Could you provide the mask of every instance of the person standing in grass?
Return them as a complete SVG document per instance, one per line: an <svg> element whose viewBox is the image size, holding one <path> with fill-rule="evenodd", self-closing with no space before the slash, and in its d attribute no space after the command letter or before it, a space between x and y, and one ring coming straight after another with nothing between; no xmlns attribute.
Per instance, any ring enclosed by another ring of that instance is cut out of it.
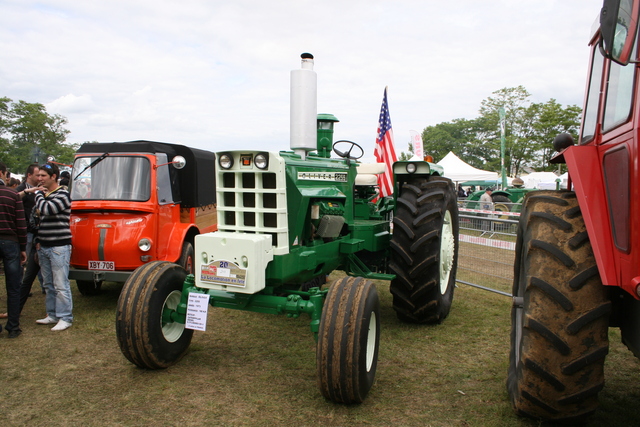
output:
<svg viewBox="0 0 640 427"><path fill-rule="evenodd" d="M36 246L42 274L46 291L46 306L47 316L35 322L44 325L55 324L51 331L59 331L64 330L72 326L73 320L72 310L73 306L71 289L68 277L71 249L70 215L71 211L71 200L68 191L57 183L60 173L58 167L54 164L47 163L39 167L38 175L39 186L23 190L29 193L35 193L35 208L40 212L40 223L36 240Z"/></svg>
<svg viewBox="0 0 640 427"><path fill-rule="evenodd" d="M25 175L25 180L15 189L22 199L27 220L27 262L21 286L20 306L22 310L31 292L33 282L38 276L43 293L45 293L42 276L40 273L40 267L38 263L34 241L37 234L36 223L29 221L35 202L35 194L23 191L29 188L38 186L38 179L39 165L35 163L28 166Z"/></svg>
<svg viewBox="0 0 640 427"><path fill-rule="evenodd" d="M7 166L0 161L0 257L4 265L5 281L7 296L7 322L5 327L9 334L9 338L15 338L21 334L19 322L20 310L20 288L23 270L22 266L26 261L26 224L22 201L19 195L13 190L6 187L5 183L7 179Z"/></svg>

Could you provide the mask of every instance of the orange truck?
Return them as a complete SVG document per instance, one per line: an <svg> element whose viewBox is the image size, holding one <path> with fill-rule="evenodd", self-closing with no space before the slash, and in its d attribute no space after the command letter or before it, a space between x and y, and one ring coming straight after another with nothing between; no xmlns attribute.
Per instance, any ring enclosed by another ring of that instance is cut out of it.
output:
<svg viewBox="0 0 640 427"><path fill-rule="evenodd" d="M133 141L120 143L84 143L75 155L69 189L72 201L70 225L73 249L70 264L69 278L76 281L78 288L83 295L99 294L103 282L125 282L135 269L149 262L160 260L174 262L192 273L194 262L194 239L196 235L217 230L215 182L215 153L176 144L146 141Z"/></svg>

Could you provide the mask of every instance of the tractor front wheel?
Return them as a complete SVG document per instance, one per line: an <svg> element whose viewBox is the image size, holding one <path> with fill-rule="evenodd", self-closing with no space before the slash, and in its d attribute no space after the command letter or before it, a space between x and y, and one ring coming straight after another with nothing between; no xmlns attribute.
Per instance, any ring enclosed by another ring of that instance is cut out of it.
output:
<svg viewBox="0 0 640 427"><path fill-rule="evenodd" d="M371 281L358 277L345 277L334 282L329 289L322 313L319 332L316 354L319 387L324 397L336 403L361 403L373 385L377 364L380 328L379 299L376 289Z"/></svg>
<svg viewBox="0 0 640 427"><path fill-rule="evenodd" d="M156 261L144 265L135 270L126 282L118 300L116 318L116 334L121 351L129 361L142 368L157 369L169 367L181 359L189 347L194 330L185 329L185 324L172 321L172 316L181 300L181 292L186 275L185 269L174 263L163 261Z"/></svg>
<svg viewBox="0 0 640 427"><path fill-rule="evenodd" d="M585 226L575 194L568 191L538 191L529 194L525 200L518 229L514 273L510 361L508 373L507 388L513 406L518 414L534 418L553 421L580 422L596 410L597 396L604 384L603 364L608 350L608 320L611 304L600 278Z"/></svg>

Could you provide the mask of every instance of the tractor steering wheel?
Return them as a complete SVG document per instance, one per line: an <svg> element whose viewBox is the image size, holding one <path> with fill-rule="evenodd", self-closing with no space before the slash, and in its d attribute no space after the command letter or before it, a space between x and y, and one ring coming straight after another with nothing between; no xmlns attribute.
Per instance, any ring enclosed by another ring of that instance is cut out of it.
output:
<svg viewBox="0 0 640 427"><path fill-rule="evenodd" d="M364 155L364 151L362 147L356 143L351 141L345 140L339 140L334 143L332 147L333 151L340 157L352 160L360 159ZM339 143L350 144L350 146L347 151L343 152L336 149L336 145L341 144ZM359 156L352 156L351 153L356 146L360 151Z"/></svg>

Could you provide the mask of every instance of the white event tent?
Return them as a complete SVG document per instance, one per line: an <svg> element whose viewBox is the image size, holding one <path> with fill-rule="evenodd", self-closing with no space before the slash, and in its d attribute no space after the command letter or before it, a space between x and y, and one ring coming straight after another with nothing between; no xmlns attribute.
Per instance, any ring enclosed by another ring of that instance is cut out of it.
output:
<svg viewBox="0 0 640 427"><path fill-rule="evenodd" d="M452 152L450 151L442 160L436 163L444 168L444 176L455 182L478 181L498 180L499 178L498 173L484 170L478 169L464 162Z"/></svg>
<svg viewBox="0 0 640 427"><path fill-rule="evenodd" d="M558 177L555 173L551 172L533 172L527 175L522 175L521 178L525 183L524 187L532 189L556 189L556 180ZM565 183L565 189L566 187L566 181Z"/></svg>

